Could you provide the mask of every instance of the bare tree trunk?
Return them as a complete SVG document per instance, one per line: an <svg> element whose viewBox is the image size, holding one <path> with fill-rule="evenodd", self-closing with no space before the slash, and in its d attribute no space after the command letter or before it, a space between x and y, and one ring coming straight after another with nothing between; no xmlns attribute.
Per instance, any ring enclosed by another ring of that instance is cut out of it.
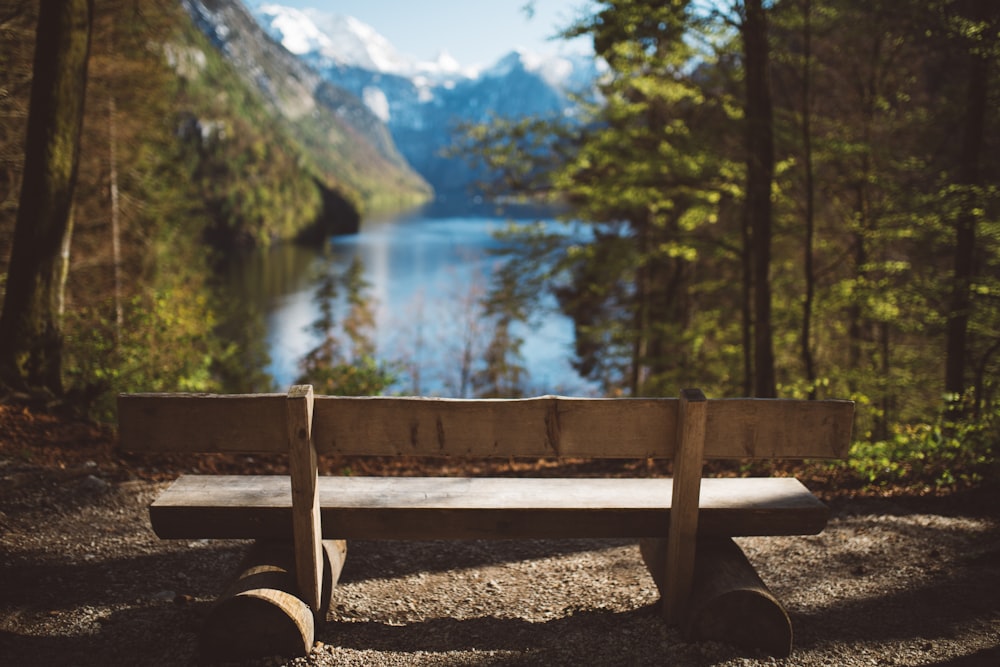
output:
<svg viewBox="0 0 1000 667"><path fill-rule="evenodd" d="M975 276L976 218L972 193L967 191L956 223L954 257L954 273L946 333L945 391L949 396L953 409L957 409L965 392L965 377L968 327L971 304L971 285ZM981 184L981 172L980 168L985 129L985 119L988 102L989 60L983 53L975 51L970 54L969 74L961 158L958 169L960 183L970 190ZM981 1L975 5L978 17L985 16L985 4Z"/></svg>
<svg viewBox="0 0 1000 667"><path fill-rule="evenodd" d="M746 16L742 28L745 55L747 147L747 211L752 238L754 285L754 396L764 398L777 396L771 321L771 295L769 273L770 267L772 210L771 191L774 172L773 112L770 88L769 51L767 36L767 19L761 0L745 0Z"/></svg>
<svg viewBox="0 0 1000 667"><path fill-rule="evenodd" d="M115 99L112 94L108 100L109 144L109 165L113 266L115 319L115 338L116 348L120 349L124 319L122 297L121 262L121 243L120 208L117 163L117 136Z"/></svg>
<svg viewBox="0 0 1000 667"><path fill-rule="evenodd" d="M811 0L804 0L802 9L804 22L803 29L802 136L803 143L805 178L805 215L806 233L804 255L804 267L805 289L801 337L801 350L806 380L809 387L808 396L810 400L815 400L817 395L815 361L813 357L811 343L811 332L812 316L815 294L814 246L815 226L815 196L811 128L811 70L812 64L811 41Z"/></svg>
<svg viewBox="0 0 1000 667"><path fill-rule="evenodd" d="M652 243L650 237L651 233L649 221L644 221L638 232L639 240L638 266L636 270L636 288L635 309L633 320L632 358L629 383L630 395L634 397L641 396L648 376L647 368L650 325L651 262L650 251Z"/></svg>
<svg viewBox="0 0 1000 667"><path fill-rule="evenodd" d="M62 393L62 321L64 290L69 261L69 247L72 231L71 204L76 181L94 0L42 0L39 15L23 178L5 298L0 323L0 381L14 388L44 388L58 395Z"/></svg>

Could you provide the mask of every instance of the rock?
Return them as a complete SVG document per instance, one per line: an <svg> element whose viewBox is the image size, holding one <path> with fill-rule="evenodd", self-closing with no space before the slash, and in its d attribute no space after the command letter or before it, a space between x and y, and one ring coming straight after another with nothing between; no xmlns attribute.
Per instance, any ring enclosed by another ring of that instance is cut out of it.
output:
<svg viewBox="0 0 1000 667"><path fill-rule="evenodd" d="M93 475L89 475L84 479L83 479L79 486L80 491L92 494L98 494L103 493L108 490L109 484L105 481Z"/></svg>

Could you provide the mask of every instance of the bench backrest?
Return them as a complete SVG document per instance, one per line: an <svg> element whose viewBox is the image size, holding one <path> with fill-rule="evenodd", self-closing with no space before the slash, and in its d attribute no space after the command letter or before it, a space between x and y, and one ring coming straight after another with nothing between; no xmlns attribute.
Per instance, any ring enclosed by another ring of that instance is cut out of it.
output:
<svg viewBox="0 0 1000 667"><path fill-rule="evenodd" d="M702 465L705 458L844 458L850 445L854 406L850 401L821 401L734 399L707 400L700 390L684 390L679 399L585 399L550 396L513 400L492 399L474 400L372 397L360 398L313 396L311 385L292 387L288 394L236 395L156 394L121 395L118 402L119 432L122 448L132 451L288 453L297 575L301 596L316 612L322 580L321 530L318 496L317 455L327 454L347 455L600 458L673 458L674 474L666 561L664 614L669 624L679 621L689 595L694 565Z"/></svg>
<svg viewBox="0 0 1000 667"><path fill-rule="evenodd" d="M342 455L599 458L675 458L677 447L679 399L592 399L549 396L517 400L315 396L312 423L312 440L317 453ZM231 395L163 394L132 394L119 397L119 425L121 441L131 451L283 453L289 450L285 394ZM775 459L844 458L849 446L854 407L852 401L822 401L743 399L709 399L706 406L705 459L771 458Z"/></svg>

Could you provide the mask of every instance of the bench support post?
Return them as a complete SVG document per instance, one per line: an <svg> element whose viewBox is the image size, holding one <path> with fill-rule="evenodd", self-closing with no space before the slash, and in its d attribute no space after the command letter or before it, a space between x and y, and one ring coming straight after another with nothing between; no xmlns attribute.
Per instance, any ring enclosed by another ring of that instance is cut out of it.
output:
<svg viewBox="0 0 1000 667"><path fill-rule="evenodd" d="M289 464L292 500L292 513L295 554L296 578L301 598L315 614L320 613L323 567L318 482L317 456L312 439L313 389L311 385L297 385L289 390L286 401L289 450Z"/></svg>
<svg viewBox="0 0 1000 667"><path fill-rule="evenodd" d="M700 389L686 389L681 392L678 408L677 432L677 450L675 456L671 507L664 580L663 615L667 625L679 624L685 612L692 586L695 562L700 488L706 432L708 402Z"/></svg>

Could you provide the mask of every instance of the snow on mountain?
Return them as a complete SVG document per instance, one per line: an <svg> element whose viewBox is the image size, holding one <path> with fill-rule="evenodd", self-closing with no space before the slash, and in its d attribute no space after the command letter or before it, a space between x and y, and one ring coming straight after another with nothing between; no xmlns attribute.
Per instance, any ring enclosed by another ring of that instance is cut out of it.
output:
<svg viewBox="0 0 1000 667"><path fill-rule="evenodd" d="M412 80L425 79L432 85L452 84L462 79L475 79L483 75L501 77L515 65L539 75L551 86L564 91L581 80L593 79L593 58L579 57L544 57L524 49L514 49L491 67L484 69L478 66L462 65L446 51L441 51L433 61L424 61L398 52L392 44L373 27L355 18L314 9L298 9L274 3L260 3L250 8L258 21L271 36L288 50L321 69L333 66L347 66L406 77Z"/></svg>
<svg viewBox="0 0 1000 667"><path fill-rule="evenodd" d="M577 92L582 88L592 86L597 76L596 65L592 57L580 56L543 56L525 49L518 48L513 50L491 67L482 72L483 77L504 78L519 69L537 75L551 87L562 92Z"/></svg>
<svg viewBox="0 0 1000 667"><path fill-rule="evenodd" d="M597 81L598 69L593 57L544 57L524 49L513 50L489 68L464 67L445 51L432 61L422 61L399 53L392 44L372 27L356 19L311 9L300 10L268 2L250 8L265 31L315 70L322 77L358 97L372 113L385 123L403 155L439 192L463 188L474 176L462 161L441 156L441 149L452 143L455 123L488 121L493 115L513 118L534 115L573 115L569 93L585 93Z"/></svg>
<svg viewBox="0 0 1000 667"><path fill-rule="evenodd" d="M312 9L298 9L272 3L264 3L251 8L258 21L272 37L291 52L320 67L329 67L335 65L354 67L408 77L425 76L438 81L452 80L458 77L471 78L479 74L476 67L462 67L448 52L442 51L434 61L422 61L399 53L391 43L371 26L353 17Z"/></svg>

